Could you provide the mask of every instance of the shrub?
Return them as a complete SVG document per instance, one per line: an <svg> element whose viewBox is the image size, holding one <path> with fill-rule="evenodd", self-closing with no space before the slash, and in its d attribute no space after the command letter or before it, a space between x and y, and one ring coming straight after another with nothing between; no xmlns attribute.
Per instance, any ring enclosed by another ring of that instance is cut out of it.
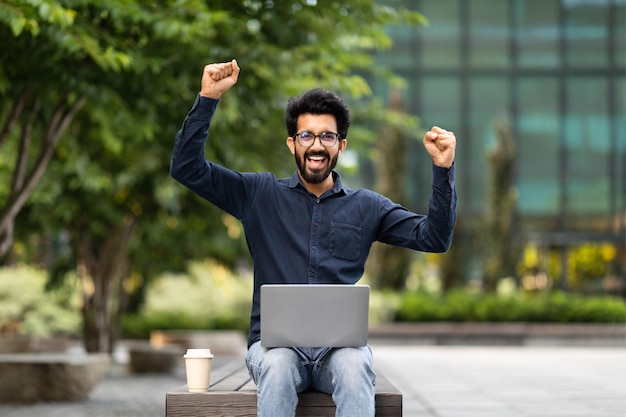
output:
<svg viewBox="0 0 626 417"><path fill-rule="evenodd" d="M81 326L80 301L80 293L76 287L70 284L51 290L46 290L47 275L45 271L32 267L22 266L0 268L0 332L12 332L40 337L61 336L76 336L80 334Z"/></svg>
<svg viewBox="0 0 626 417"><path fill-rule="evenodd" d="M139 314L125 315L122 321L122 332L124 337L135 338L147 338L153 330L232 329L248 331L252 294L252 277L246 274L240 276L215 262L210 260L192 264L187 274L165 274L150 284L147 290L146 303Z"/></svg>
<svg viewBox="0 0 626 417"><path fill-rule="evenodd" d="M603 323L626 323L626 303L617 297L590 297L560 292L541 294L515 294L504 296L493 294L475 294L465 291L454 291L440 296L417 292L408 292L401 295L398 309L394 318L395 321L457 321L502 322L551 322L572 323L576 322Z"/></svg>

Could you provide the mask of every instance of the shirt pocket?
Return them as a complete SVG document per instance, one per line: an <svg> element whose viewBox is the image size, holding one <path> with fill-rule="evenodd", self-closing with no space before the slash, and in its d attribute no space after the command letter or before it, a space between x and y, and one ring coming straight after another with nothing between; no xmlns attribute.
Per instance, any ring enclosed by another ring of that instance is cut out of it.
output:
<svg viewBox="0 0 626 417"><path fill-rule="evenodd" d="M355 261L359 259L361 252L361 239L362 231L360 226L336 221L331 221L330 239L329 246L330 253L333 257L351 261Z"/></svg>

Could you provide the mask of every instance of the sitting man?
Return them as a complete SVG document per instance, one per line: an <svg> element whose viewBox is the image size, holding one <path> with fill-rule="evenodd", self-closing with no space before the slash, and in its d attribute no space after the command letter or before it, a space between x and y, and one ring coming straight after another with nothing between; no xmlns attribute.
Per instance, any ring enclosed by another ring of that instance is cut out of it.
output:
<svg viewBox="0 0 626 417"><path fill-rule="evenodd" d="M369 417L375 414L375 377L370 346L354 348L263 348L260 343L260 287L264 284L354 284L361 278L371 246L376 241L421 251L442 252L449 248L456 219L456 195L454 183L454 163L456 139L453 133L435 126L424 135L423 144L433 160L432 190L428 215L415 214L381 195L366 189L352 190L345 187L334 169L340 155L346 148L350 116L347 106L336 94L316 88L288 101L286 111L287 147L294 156L297 169L291 177L278 179L270 173L244 173L235 171L205 160L204 149L210 124L222 94L236 84L240 70L236 61L205 65L199 94L177 135L171 163L171 176L206 200L242 221L254 266L254 288L246 364L258 388L258 416L267 417L295 416L299 392L312 388L332 395L339 416Z"/></svg>

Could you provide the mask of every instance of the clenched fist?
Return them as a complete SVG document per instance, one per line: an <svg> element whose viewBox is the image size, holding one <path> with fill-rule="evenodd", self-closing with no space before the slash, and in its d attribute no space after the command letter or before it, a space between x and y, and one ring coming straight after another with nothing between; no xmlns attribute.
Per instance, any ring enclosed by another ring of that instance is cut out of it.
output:
<svg viewBox="0 0 626 417"><path fill-rule="evenodd" d="M454 161L455 156L456 138L453 132L448 131L434 125L425 135L423 141L425 147L432 159L434 164L440 167L446 168L450 168Z"/></svg>
<svg viewBox="0 0 626 417"><path fill-rule="evenodd" d="M202 85L200 93L201 96L217 99L221 97L221 95L233 86L237 81L240 70L236 60L234 58L232 61L225 63L217 63L206 65L204 68L202 79Z"/></svg>

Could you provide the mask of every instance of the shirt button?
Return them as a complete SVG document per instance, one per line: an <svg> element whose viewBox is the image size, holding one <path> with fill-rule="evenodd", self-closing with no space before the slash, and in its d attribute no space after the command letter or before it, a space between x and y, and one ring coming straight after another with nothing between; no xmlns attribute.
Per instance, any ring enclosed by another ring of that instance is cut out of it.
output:
<svg viewBox="0 0 626 417"><path fill-rule="evenodd" d="M310 272L315 273L316 272L315 268L311 268L310 271Z"/></svg>
<svg viewBox="0 0 626 417"><path fill-rule="evenodd" d="M313 251L314 250L317 250L317 246L312 246Z"/></svg>

